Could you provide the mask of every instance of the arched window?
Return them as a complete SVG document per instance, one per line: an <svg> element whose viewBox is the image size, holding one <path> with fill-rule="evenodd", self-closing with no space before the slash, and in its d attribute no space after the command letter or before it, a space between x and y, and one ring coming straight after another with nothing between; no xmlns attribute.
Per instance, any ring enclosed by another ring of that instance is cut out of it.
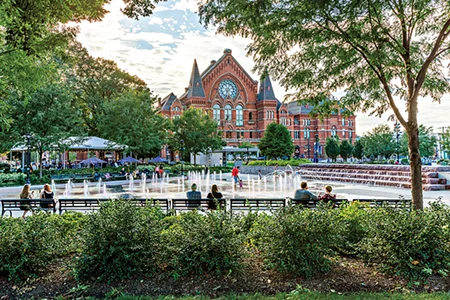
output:
<svg viewBox="0 0 450 300"><path fill-rule="evenodd" d="M252 112L249 112L249 120L252 120Z"/></svg>
<svg viewBox="0 0 450 300"><path fill-rule="evenodd" d="M344 128L342 131L342 135L345 139L346 135L346 131Z"/></svg>
<svg viewBox="0 0 450 300"><path fill-rule="evenodd" d="M342 118L342 126L345 126L345 118Z"/></svg>
<svg viewBox="0 0 450 300"><path fill-rule="evenodd" d="M232 119L232 108L228 103L225 107L225 121L226 119L228 121Z"/></svg>
<svg viewBox="0 0 450 300"><path fill-rule="evenodd" d="M350 128L349 130L349 139L351 140L353 136L353 132Z"/></svg>
<svg viewBox="0 0 450 300"><path fill-rule="evenodd" d="M241 126L245 125L243 123L243 107L241 105L237 105L236 108L236 126Z"/></svg>
<svg viewBox="0 0 450 300"><path fill-rule="evenodd" d="M219 122L221 118L220 117L220 106L217 104L216 103L213 107L213 119L217 121L218 122Z"/></svg>
<svg viewBox="0 0 450 300"><path fill-rule="evenodd" d="M310 129L309 128L305 128L304 131L304 137L305 139L309 139L310 137Z"/></svg>
<svg viewBox="0 0 450 300"><path fill-rule="evenodd" d="M332 126L331 131L331 136L334 137L336 136L336 130L337 132L336 127L337 126Z"/></svg>

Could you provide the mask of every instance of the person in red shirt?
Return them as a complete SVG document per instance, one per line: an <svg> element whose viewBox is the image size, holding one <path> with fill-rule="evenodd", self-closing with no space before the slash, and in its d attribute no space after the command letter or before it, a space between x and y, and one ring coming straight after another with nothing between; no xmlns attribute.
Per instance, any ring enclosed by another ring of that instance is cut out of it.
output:
<svg viewBox="0 0 450 300"><path fill-rule="evenodd" d="M235 186L239 181L239 167L234 167L232 170L232 174L231 172L232 177L234 180Z"/></svg>

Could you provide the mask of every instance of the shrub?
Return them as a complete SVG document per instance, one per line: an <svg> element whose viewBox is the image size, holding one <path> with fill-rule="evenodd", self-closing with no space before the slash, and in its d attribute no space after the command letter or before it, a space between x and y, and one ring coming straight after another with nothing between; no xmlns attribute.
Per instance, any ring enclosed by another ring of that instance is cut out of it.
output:
<svg viewBox="0 0 450 300"><path fill-rule="evenodd" d="M235 272L240 270L244 247L243 246L244 236L237 226L237 218L235 215L223 213L222 211L208 212L207 215L202 215L196 211L186 213L175 219L171 219L171 225L161 233L161 246L159 258L160 265L175 278L189 274L203 274L209 272L214 272L218 274L226 274L231 272Z"/></svg>
<svg viewBox="0 0 450 300"><path fill-rule="evenodd" d="M333 254L332 249L338 241L334 223L335 217L333 211L325 208L314 211L298 207L290 207L276 212L272 219L265 223L255 232L261 240L256 244L260 245L259 250L264 258L269 268L273 268L309 278L319 273L324 273L329 271L331 263L329 256Z"/></svg>
<svg viewBox="0 0 450 300"><path fill-rule="evenodd" d="M340 240L335 249L340 253L346 255L353 255L357 254L357 249L359 242L367 235L367 218L371 218L371 211L369 208L367 203L351 202L352 203L340 205L338 212L336 223L336 230L338 231Z"/></svg>
<svg viewBox="0 0 450 300"><path fill-rule="evenodd" d="M44 271L51 262L55 259L76 251L79 240L76 238L80 227L83 221L83 217L71 218L67 215L60 216L43 213L38 213L24 220L17 218L0 218L0 272L6 272L10 279L24 278L29 276L36 275L40 272Z"/></svg>
<svg viewBox="0 0 450 300"><path fill-rule="evenodd" d="M450 234L449 230L450 218L450 208L441 204L434 204L429 208L419 211L409 212L405 210L401 211L389 209L376 209L367 220L367 235L359 244L358 249L362 257L366 262L378 264L382 271L402 276L411 280L425 280L430 276L434 274L446 275L450 269Z"/></svg>
<svg viewBox="0 0 450 300"><path fill-rule="evenodd" d="M160 209L152 208L140 208L125 200L118 200L104 203L98 212L89 215L83 234L84 242L82 252L76 263L76 276L82 281L86 280L111 281L119 279L130 278L133 274L151 273L156 270L155 257L155 248L159 243L159 234L162 224L161 220L164 216Z"/></svg>
<svg viewBox="0 0 450 300"><path fill-rule="evenodd" d="M250 161L248 165L253 166L277 166L275 165L282 166L289 166L287 165L293 166L297 166L301 164L308 164L312 162L308 159L300 158L302 159L295 159L291 158L290 160L260 160Z"/></svg>

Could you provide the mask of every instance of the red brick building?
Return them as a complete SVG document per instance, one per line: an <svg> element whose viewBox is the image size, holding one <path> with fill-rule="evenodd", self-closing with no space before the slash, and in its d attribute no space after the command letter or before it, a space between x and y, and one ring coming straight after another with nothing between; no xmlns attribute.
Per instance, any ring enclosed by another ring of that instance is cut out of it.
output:
<svg viewBox="0 0 450 300"><path fill-rule="evenodd" d="M217 120L219 127L223 132L225 140L228 146L238 146L239 143L246 142L257 144L264 134L265 129L272 121L286 125L290 132L296 148L296 155L313 158L315 149L319 156L323 156L322 146L316 147L316 135L319 141L319 145L323 145L327 137L333 136L339 136L340 140L355 141L355 116L346 119L338 113L330 116L322 121L309 117L311 107L300 105L296 102L282 103L275 96L270 77L266 77L260 84L249 75L232 55L232 50L225 49L221 59L212 62L201 74L195 59L193 66L189 86L185 89L185 93L178 97L172 93L165 97L160 104L161 114L169 118L176 118L182 114L184 110L190 107L200 108L207 111L213 119Z"/></svg>

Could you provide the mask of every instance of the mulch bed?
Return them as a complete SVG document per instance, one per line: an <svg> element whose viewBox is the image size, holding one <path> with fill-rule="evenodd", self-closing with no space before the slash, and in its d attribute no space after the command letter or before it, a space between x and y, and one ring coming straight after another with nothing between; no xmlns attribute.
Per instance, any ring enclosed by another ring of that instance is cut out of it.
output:
<svg viewBox="0 0 450 300"><path fill-rule="evenodd" d="M176 296L191 295L203 295L213 297L231 294L250 294L259 293L268 295L284 292L292 292L298 285L302 288L326 293L333 292L337 293L402 291L411 289L407 280L398 277L381 274L373 267L366 266L360 260L352 258L339 258L329 273L310 279L295 277L286 274L264 269L262 262L252 260L248 265L248 270L240 274L232 274L226 277L211 275L182 277L176 280L170 277L155 276L149 277L142 277L111 283L77 283L71 274L64 260L49 267L50 272L39 278L35 279L30 278L20 283L8 281L6 277L0 275L0 300L36 298L52 298L60 296L68 299L73 298L91 296L102 298L108 293L124 293L132 295L146 295L151 296L172 295ZM416 287L414 291L423 292L450 291L450 278L432 277L425 286Z"/></svg>

